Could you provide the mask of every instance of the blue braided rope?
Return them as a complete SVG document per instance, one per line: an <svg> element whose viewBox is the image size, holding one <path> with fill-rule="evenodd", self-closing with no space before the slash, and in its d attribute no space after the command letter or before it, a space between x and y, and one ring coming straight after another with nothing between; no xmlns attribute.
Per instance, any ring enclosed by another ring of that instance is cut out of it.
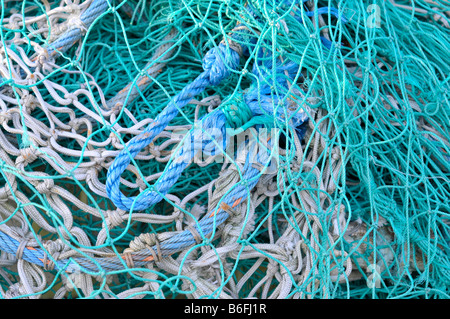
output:
<svg viewBox="0 0 450 319"><path fill-rule="evenodd" d="M156 182L151 189L141 193L137 198L140 202L145 203L148 207L157 203L164 198L167 193L179 178L186 167L194 157L196 153L205 149L212 140L209 136L213 135L210 129L216 127L225 127L225 119L222 112L214 112L201 120L198 128L192 129L186 137L185 143L178 149L172 157L174 160L170 162L165 172ZM224 150L226 140L222 139L222 145ZM215 140L216 143L221 143L220 140Z"/></svg>
<svg viewBox="0 0 450 319"><path fill-rule="evenodd" d="M199 75L193 82L188 85L177 95L172 99L166 107L144 131L128 142L125 148L116 158L108 170L106 185L106 191L109 197L118 208L128 211L131 209L138 211L146 209L150 206L147 201L147 196L129 197L124 196L120 190L120 176L125 170L135 156L145 147L152 142L155 137L162 132L168 124L178 113L180 109L186 105L197 95L203 91L209 85L217 85L230 74L231 70L235 70L239 62L239 57L238 53L222 44L208 51L203 61L203 66L204 72Z"/></svg>
<svg viewBox="0 0 450 319"><path fill-rule="evenodd" d="M108 1L104 0L94 0L88 8L82 13L80 18L84 23L86 26L90 26L95 20L98 16L99 16L104 12L105 12L108 7Z"/></svg>
<svg viewBox="0 0 450 319"><path fill-rule="evenodd" d="M64 33L48 46L47 51L50 56L55 55L60 53L58 52L65 52L76 42L82 38L83 31L80 27L74 27ZM80 19L84 24L88 29L94 21L103 13L108 9L108 2L105 0L94 0L86 10L81 14Z"/></svg>
<svg viewBox="0 0 450 319"><path fill-rule="evenodd" d="M5 233L0 230L0 250L6 252L15 256L19 248L20 244L19 242ZM42 255L40 251L37 250L35 251L25 248L23 252L23 259L29 262L33 263L42 267L44 263L39 259Z"/></svg>

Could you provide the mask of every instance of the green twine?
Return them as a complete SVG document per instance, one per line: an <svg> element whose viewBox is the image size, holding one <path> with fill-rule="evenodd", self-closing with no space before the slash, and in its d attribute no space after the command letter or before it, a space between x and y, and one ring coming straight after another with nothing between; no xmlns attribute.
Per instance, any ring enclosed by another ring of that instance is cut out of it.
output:
<svg viewBox="0 0 450 319"><path fill-rule="evenodd" d="M273 127L274 119L264 115L258 116L253 116L252 111L245 101L243 97L246 91L234 94L231 98L221 104L221 108L226 118L228 124L232 129L228 133L232 136L238 135L253 126L259 124L265 125L267 127Z"/></svg>
<svg viewBox="0 0 450 319"><path fill-rule="evenodd" d="M226 118L228 125L233 128L237 128L241 127L252 118L252 113L250 107L245 103L244 96L244 92L240 92L232 95L231 98L221 104L221 108Z"/></svg>

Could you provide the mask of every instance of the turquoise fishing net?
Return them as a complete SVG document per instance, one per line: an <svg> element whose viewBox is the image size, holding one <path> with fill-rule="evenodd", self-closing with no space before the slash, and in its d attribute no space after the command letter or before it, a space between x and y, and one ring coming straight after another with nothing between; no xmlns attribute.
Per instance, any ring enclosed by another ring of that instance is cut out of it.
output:
<svg viewBox="0 0 450 319"><path fill-rule="evenodd" d="M97 1L15 1L1 0L0 169L0 271L0 297L5 298L195 298L258 298L331 299L449 298L450 277L450 103L450 3L438 0L398 1L314 1L204 0L182 1L110 0L89 26L78 17ZM240 96L252 93L264 116L263 124L276 131L275 171L261 171L258 182L233 209L234 213L210 234L200 234L200 241L169 256L137 266L127 259L127 250L139 251L154 233L162 244L222 205L220 198L244 177L238 168L246 165L239 155L239 148L224 162L196 158L181 173L160 202L142 211L125 211L118 209L105 190L109 167L122 149L161 113L171 100L203 72L202 62L207 52L223 43L235 48L249 48L238 67L217 85L209 86L184 106L158 137L141 151L122 174L120 191L128 197L140 195L168 171L187 135L199 119L229 105L236 106L227 119L240 128L251 120ZM94 266L104 257L118 259L113 269L67 271L57 267L59 261L84 257ZM51 56L46 49L75 25L82 29L82 37ZM43 252L36 264L24 257L34 252ZM300 125L293 125L296 116L304 112L308 119ZM240 33L239 41L231 36Z"/></svg>

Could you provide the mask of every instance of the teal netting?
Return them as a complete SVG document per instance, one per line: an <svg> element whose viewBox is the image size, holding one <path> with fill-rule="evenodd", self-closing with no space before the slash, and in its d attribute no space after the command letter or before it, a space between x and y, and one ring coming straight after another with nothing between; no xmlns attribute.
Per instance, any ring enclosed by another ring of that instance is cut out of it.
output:
<svg viewBox="0 0 450 319"><path fill-rule="evenodd" d="M5 298L443 298L450 297L450 64L450 4L443 0L394 1L336 0L301 1L287 0L156 0L1 0L0 35L0 297ZM130 145L153 133L158 135L131 155ZM119 205L117 194L136 199L131 207ZM121 156L132 160L117 173L115 165ZM121 185L116 194L107 185L113 178ZM158 118L171 104L176 113ZM246 155L256 146L258 161ZM270 138L254 137L266 128Z"/></svg>

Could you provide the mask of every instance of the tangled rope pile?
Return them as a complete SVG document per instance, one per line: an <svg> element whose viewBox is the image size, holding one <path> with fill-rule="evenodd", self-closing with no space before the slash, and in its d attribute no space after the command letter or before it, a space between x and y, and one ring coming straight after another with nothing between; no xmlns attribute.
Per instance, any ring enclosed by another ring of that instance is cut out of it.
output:
<svg viewBox="0 0 450 319"><path fill-rule="evenodd" d="M448 298L450 294L450 65L450 5L444 0L393 1L335 0L302 1L216 0L198 1L94 0L30 1L2 0L0 66L0 295L4 298L221 298Z"/></svg>

